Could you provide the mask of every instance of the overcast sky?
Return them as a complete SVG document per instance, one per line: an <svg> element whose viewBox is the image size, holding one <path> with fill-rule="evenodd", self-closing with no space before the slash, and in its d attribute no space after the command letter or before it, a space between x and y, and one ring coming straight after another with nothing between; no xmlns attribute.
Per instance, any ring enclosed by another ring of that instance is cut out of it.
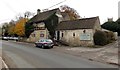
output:
<svg viewBox="0 0 120 70"><path fill-rule="evenodd" d="M77 10L77 11L81 17L87 17L85 18L99 16L100 18L100 20L101 24L105 22L106 20L107 22L107 18L109 18L113 17L114 21L116 21L118 17L118 3L120 0L66 0L66 1L54 7L50 8L51 9L56 8L62 5L67 5L76 10ZM35 13L36 13L36 10L39 9L45 9L62 1L65 1L63 0L1 0L0 3L0 10L1 8L0 15L0 23L2 23L10 21L11 19L15 19L15 16L19 14L20 13L24 13L25 11L29 11Z"/></svg>

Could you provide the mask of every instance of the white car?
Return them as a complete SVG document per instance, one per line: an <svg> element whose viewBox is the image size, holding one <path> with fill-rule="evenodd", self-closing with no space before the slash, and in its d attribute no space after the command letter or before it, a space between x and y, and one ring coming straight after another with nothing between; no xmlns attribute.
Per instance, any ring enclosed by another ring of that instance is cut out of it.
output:
<svg viewBox="0 0 120 70"><path fill-rule="evenodd" d="M36 47L47 48L53 48L54 44L52 40L50 39L40 39L39 41L35 42Z"/></svg>

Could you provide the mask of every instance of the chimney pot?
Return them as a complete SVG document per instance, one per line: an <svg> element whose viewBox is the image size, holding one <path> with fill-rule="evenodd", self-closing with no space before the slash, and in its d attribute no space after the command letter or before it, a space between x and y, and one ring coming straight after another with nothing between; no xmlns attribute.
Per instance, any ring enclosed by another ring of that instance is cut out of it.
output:
<svg viewBox="0 0 120 70"><path fill-rule="evenodd" d="M40 9L37 9L37 14L38 14L42 11Z"/></svg>

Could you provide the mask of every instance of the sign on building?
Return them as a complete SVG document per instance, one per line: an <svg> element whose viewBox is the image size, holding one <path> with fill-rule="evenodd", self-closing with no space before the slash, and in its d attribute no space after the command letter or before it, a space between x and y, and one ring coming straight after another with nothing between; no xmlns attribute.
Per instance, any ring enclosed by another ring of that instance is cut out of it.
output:
<svg viewBox="0 0 120 70"><path fill-rule="evenodd" d="M91 36L90 33L82 33L84 34L80 34L80 40L91 40Z"/></svg>
<svg viewBox="0 0 120 70"><path fill-rule="evenodd" d="M40 34L40 38L44 38L45 37L44 33L45 35L44 31L41 31Z"/></svg>

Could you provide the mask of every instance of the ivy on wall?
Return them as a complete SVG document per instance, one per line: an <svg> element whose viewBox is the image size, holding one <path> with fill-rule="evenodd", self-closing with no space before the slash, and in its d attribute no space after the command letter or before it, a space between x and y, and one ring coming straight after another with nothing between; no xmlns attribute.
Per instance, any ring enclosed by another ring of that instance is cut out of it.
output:
<svg viewBox="0 0 120 70"><path fill-rule="evenodd" d="M58 17L54 14L57 12L53 13L50 17L43 21L45 24L45 26L48 30L51 37L52 38L54 38L55 32L55 30L57 26L58 22ZM34 28L33 23L28 24L30 23L26 23L25 28L25 34L27 38L31 35L30 34L34 31ZM41 21L40 20L40 22L41 22ZM39 23L39 22L38 21L38 23Z"/></svg>
<svg viewBox="0 0 120 70"><path fill-rule="evenodd" d="M33 24L26 23L25 28L25 37L26 35L27 39L34 30L34 28Z"/></svg>
<svg viewBox="0 0 120 70"><path fill-rule="evenodd" d="M45 25L48 30L51 37L52 38L54 38L55 32L55 30L57 26L58 22L58 18L55 14L55 13L49 17L45 22Z"/></svg>

